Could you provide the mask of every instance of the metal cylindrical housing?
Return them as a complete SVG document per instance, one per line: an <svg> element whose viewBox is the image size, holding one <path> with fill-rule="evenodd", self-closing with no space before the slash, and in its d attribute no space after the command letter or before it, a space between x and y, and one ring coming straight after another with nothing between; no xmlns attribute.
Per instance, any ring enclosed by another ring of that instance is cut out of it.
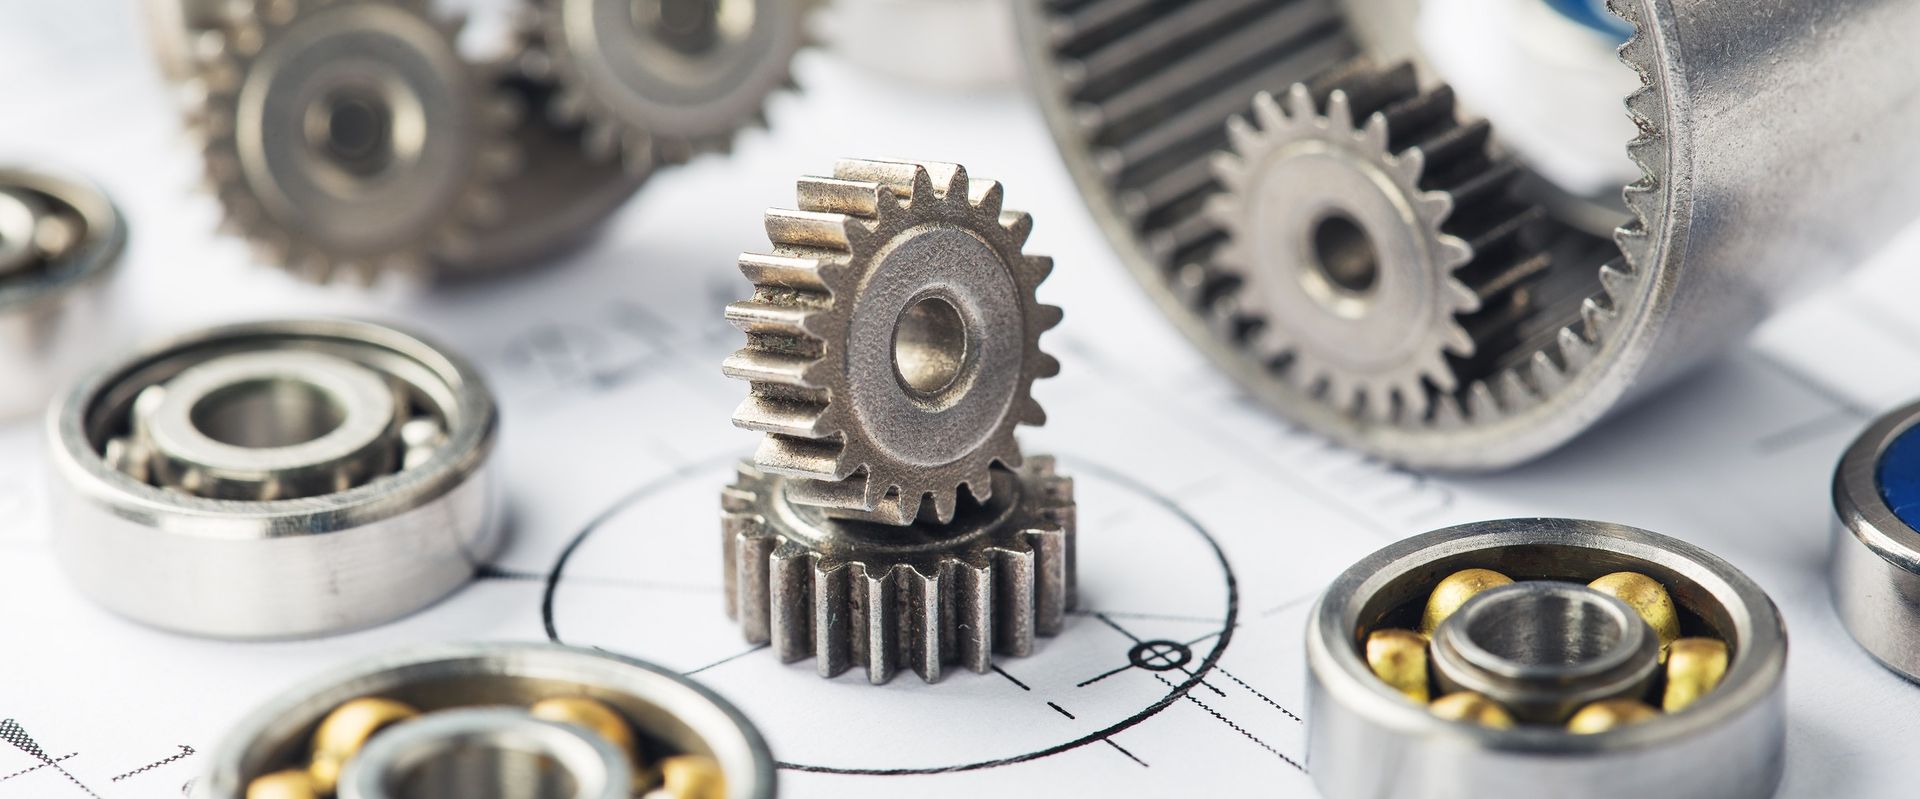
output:
<svg viewBox="0 0 1920 799"><path fill-rule="evenodd" d="M457 588L497 549L502 537L490 457L497 427L495 404L477 372L466 361L416 337L371 323L338 319L247 323L210 329L175 338L81 379L49 414L55 516L53 546L64 570L83 593L116 613L169 631L237 639L290 638L336 633L389 621L433 603Z"/></svg>
<svg viewBox="0 0 1920 799"><path fill-rule="evenodd" d="M1920 596L1920 507L1920 437L1915 426L1920 420L1920 402L1882 416L1852 444L1839 463L1832 486L1836 516L1833 535L1830 585L1837 614L1854 639L1884 666L1912 680L1920 681L1920 608L1913 599Z"/></svg>
<svg viewBox="0 0 1920 799"><path fill-rule="evenodd" d="M632 727L644 751L707 756L719 764L729 799L772 799L776 794L775 760L758 730L728 701L691 679L649 663L609 653L541 643L462 643L430 646L373 658L304 684L267 703L242 720L219 745L204 777L196 783L195 799L242 799L252 780L280 770L305 768L308 745L323 717L347 702L372 696L406 704L424 715L390 729L393 733L415 724L434 722L446 712L464 713L471 708L526 708L543 699L570 697L594 700L612 708ZM345 774L351 779L358 767L350 760Z"/></svg>
<svg viewBox="0 0 1920 799"><path fill-rule="evenodd" d="M39 412L49 396L112 341L114 322L108 308L108 290L126 241L126 228L119 212L101 189L74 178L18 168L0 167L0 376L0 418Z"/></svg>
<svg viewBox="0 0 1920 799"><path fill-rule="evenodd" d="M1515 519L1462 525L1409 538L1366 557L1337 578L1312 612L1307 637L1309 721L1308 769L1328 799L1550 795L1563 798L1637 796L1693 798L1770 796L1780 781L1785 741L1783 678L1787 643L1780 615L1764 591L1728 563L1685 542L1617 524L1559 519ZM1586 583L1614 571L1636 571L1663 583L1692 625L1725 641L1735 654L1719 686L1686 709L1637 724L1585 736L1547 725L1499 729L1439 718L1376 678L1362 652L1368 628L1419 613L1426 592L1449 573L1471 568L1490 569L1519 579Z"/></svg>
<svg viewBox="0 0 1920 799"><path fill-rule="evenodd" d="M1625 99L1640 135L1624 146L1644 175L1624 190L1625 223L1610 239L1593 235L1592 209L1548 188L1537 193L1553 227L1542 252L1552 260L1509 332L1455 365L1458 387L1435 390L1426 413L1376 405L1357 409L1326 400L1324 384L1306 385L1283 374L1287 362L1257 357L1244 340L1250 328L1218 319L1236 286L1217 264L1225 239L1213 200L1233 193L1208 168L1229 146L1226 120L1246 113L1258 91L1283 96L1295 82L1328 92L1355 62L1419 61L1411 0L1263 0L1216 13L1194 3L1134 8L1069 0L1023 0L1017 5L1038 94L1073 177L1121 258L1170 319L1218 365L1272 408L1349 445L1415 467L1479 471L1516 465L1565 444L1610 413L1730 347L1779 306L1867 258L1920 213L1920 138L1920 54L1903 37L1920 26L1920 5L1896 0L1814 3L1797 0L1613 0L1613 9L1637 28L1620 53L1644 85Z"/></svg>

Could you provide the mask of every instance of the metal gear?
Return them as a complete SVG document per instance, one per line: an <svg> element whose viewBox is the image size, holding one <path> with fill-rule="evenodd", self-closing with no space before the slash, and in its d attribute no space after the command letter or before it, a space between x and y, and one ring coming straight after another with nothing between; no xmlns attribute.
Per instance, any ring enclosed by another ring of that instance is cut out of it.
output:
<svg viewBox="0 0 1920 799"><path fill-rule="evenodd" d="M767 97L782 87L792 88L791 59L805 43L804 22L814 0L533 0L528 25L539 33L522 64L528 74L557 83L560 91L553 110L564 120L584 122L589 153L602 158L618 157L631 171L646 172L658 164L683 162L702 152L729 150L735 133L753 123L765 127L764 106Z"/></svg>
<svg viewBox="0 0 1920 799"><path fill-rule="evenodd" d="M1543 217L1542 209L1509 199L1517 166L1488 152L1488 124L1456 122L1453 95L1445 86L1422 93L1409 63L1390 70L1355 69L1321 99L1303 82L1292 85L1283 104L1265 91L1255 97L1251 116L1228 121L1229 147L1213 159L1213 171L1225 190L1211 198L1209 212L1228 237L1214 255L1216 267L1235 281L1208 308L1219 333L1270 362L1297 388L1352 412L1386 418L1427 416L1436 394L1455 392L1461 382L1452 361L1472 359L1525 313L1528 283L1547 269L1548 257L1522 241L1527 225Z"/></svg>
<svg viewBox="0 0 1920 799"><path fill-rule="evenodd" d="M1618 52L1641 80L1624 102L1638 133L1625 147L1640 171L1617 204L1560 190L1528 172L1520 188L1549 211L1535 250L1551 256L1505 334L1467 359L1451 357L1457 388L1434 392L1428 413L1359 413L1301 385L1282 366L1221 335L1213 305L1238 286L1217 255L1229 236L1205 209L1223 188L1208 163L1228 142L1225 120L1245 112L1252 97L1303 83L1319 98L1358 66L1420 58L1413 13L1397 0L1260 0L1132 6L1019 0L1016 10L1043 109L1076 183L1131 272L1188 338L1259 399L1312 429L1395 463L1424 468L1483 470L1508 467L1540 456L1734 344L1778 306L1881 247L1920 210L1920 184L1909 169L1916 140L1896 133L1920 125L1920 107L1899 102L1920 77L1920 57L1886 35L1900 23L1920 22L1920 8L1882 0L1842 13L1785 0L1675 10L1676 0L1611 0L1611 7L1634 31ZM1864 116L1888 120L1859 146L1831 147L1829 120ZM1803 108L1786 131L1775 108L1752 100L1786 84Z"/></svg>
<svg viewBox="0 0 1920 799"><path fill-rule="evenodd" d="M993 655L1029 655L1036 637L1056 634L1075 602L1074 563L1075 510L1070 479L1055 475L1051 457L1034 456L1018 469L995 468L992 500L966 502L951 524L920 522L905 528L831 518L817 508L794 502L789 494L800 481L769 474L746 462L722 497L727 609L753 643L768 642L785 663L813 657L822 676L837 676L859 661L874 684L888 682L903 661L929 683L940 679L944 664L957 661L977 673L989 670Z"/></svg>
<svg viewBox="0 0 1920 799"><path fill-rule="evenodd" d="M1022 457L1013 432L1019 424L1043 424L1046 416L1030 394L1035 379L1057 375L1059 362L1039 349L1040 335L1061 321L1060 309L1037 302L1036 289L1052 269L1051 259L1021 252L1032 226L1028 214L1003 209L1000 183L970 179L960 165L850 160L838 163L833 177L799 181L799 210L769 210L765 220L776 254L743 254L739 265L755 286L754 298L728 306L727 318L748 335L748 344L725 362L725 373L751 383L750 395L733 414L736 427L767 433L754 458L761 470L805 480L789 489L790 498L837 516L907 526L917 517L942 522L953 520L963 491L979 502L993 498L992 466L1019 466Z"/></svg>
<svg viewBox="0 0 1920 799"><path fill-rule="evenodd" d="M273 0L231 10L209 34L212 53L203 56L195 79L201 106L189 117L204 139L206 177L225 209L227 226L250 239L263 258L317 283L343 276L369 282L380 272L423 273L440 261L458 260L471 252L473 231L498 219L501 201L494 188L515 169L516 153L508 132L517 113L511 101L496 92L491 69L464 62L455 44L461 22L432 15L425 0Z"/></svg>

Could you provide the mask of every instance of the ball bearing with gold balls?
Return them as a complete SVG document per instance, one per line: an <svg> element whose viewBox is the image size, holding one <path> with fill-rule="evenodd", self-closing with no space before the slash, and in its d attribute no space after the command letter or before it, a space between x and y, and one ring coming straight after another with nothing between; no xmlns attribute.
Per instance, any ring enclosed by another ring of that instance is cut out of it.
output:
<svg viewBox="0 0 1920 799"><path fill-rule="evenodd" d="M1563 519L1516 519L1469 524L1416 536L1376 552L1338 576L1312 613L1309 629L1309 771L1328 798L1550 795L1558 797L1752 797L1772 795L1780 779L1785 736L1783 682L1787 638L1778 611L1757 585L1724 561L1688 543L1623 525Z"/></svg>
<svg viewBox="0 0 1920 799"><path fill-rule="evenodd" d="M476 799L771 799L775 794L774 761L762 737L733 706L697 683L648 663L603 653L545 644L480 643L439 646L376 659L285 694L240 723L216 753L210 772L196 784L195 799L398 799L402 797L458 797Z"/></svg>

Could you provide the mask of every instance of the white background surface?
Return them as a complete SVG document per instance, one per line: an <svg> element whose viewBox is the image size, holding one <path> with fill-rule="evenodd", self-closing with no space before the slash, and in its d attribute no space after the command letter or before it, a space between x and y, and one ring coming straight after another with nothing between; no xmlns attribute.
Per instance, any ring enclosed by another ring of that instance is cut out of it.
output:
<svg viewBox="0 0 1920 799"><path fill-rule="evenodd" d="M771 131L744 135L733 158L707 158L654 179L592 247L543 271L428 297L380 297L300 286L251 263L244 247L213 234L217 207L195 188L198 165L127 6L102 0L0 0L0 160L72 167L107 185L134 230L125 267L123 328L142 337L225 319L344 311L402 322L455 345L482 365L501 397L504 425L500 451L516 535L489 577L412 619L341 638L282 644L220 644L157 633L106 615L69 589L50 558L37 420L0 424L0 718L12 719L58 767L0 744L0 799L176 796L232 720L290 683L392 646L438 640L544 638L541 591L560 551L597 517L555 592L553 626L567 643L597 645L695 672L757 719L783 762L841 769L932 769L1018 756L1086 739L1087 744L1016 764L919 777L783 771L786 796L1312 795L1304 774L1301 639L1310 598L1343 566L1390 540L1448 524L1518 514L1609 519L1687 538L1719 553L1756 578L1783 608L1791 636L1788 796L1910 796L1911 741L1920 730L1920 690L1873 665L1839 628L1826 594L1828 483L1837 454L1871 415L1920 393L1920 324L1907 311L1920 244L1912 236L1849 282L1777 318L1749 348L1540 462L1495 477L1438 480L1379 466L1252 408L1157 317L1098 235L1064 174L1035 109L1017 95L934 95L857 72L821 52L802 58L803 93L774 100ZM748 291L733 264L739 250L763 248L760 210L791 201L793 180L851 154L952 160L1007 183L1008 205L1035 213L1031 251L1055 255L1058 266L1041 299L1065 307L1068 321L1044 341L1065 371L1036 390L1052 421L1024 438L1028 452L1055 452L1079 482L1082 610L1034 656L927 687L910 674L875 688L857 670L831 682L745 646L720 609L717 501L728 467L754 440L727 423L744 387L720 377L718 363L740 338L720 320L720 305ZM1133 637L1191 643L1195 661L1220 642L1228 595L1220 563L1195 524L1215 540L1237 579L1238 613L1217 667L1146 720L1106 734L1193 677L1127 666Z"/></svg>

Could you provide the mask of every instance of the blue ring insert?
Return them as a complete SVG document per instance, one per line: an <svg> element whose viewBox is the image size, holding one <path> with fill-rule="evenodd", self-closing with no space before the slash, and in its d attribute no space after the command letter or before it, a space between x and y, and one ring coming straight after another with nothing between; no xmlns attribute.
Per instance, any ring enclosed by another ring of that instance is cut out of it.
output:
<svg viewBox="0 0 1920 799"><path fill-rule="evenodd" d="M1606 7L1606 0L1543 0L1547 5L1567 18L1593 30L1615 37L1623 42L1633 33L1632 26L1624 20L1610 12Z"/></svg>
<svg viewBox="0 0 1920 799"><path fill-rule="evenodd" d="M1914 425L1901 433L1886 447L1875 470L1875 476L1881 498L1898 519L1910 529L1920 530L1920 425Z"/></svg>

